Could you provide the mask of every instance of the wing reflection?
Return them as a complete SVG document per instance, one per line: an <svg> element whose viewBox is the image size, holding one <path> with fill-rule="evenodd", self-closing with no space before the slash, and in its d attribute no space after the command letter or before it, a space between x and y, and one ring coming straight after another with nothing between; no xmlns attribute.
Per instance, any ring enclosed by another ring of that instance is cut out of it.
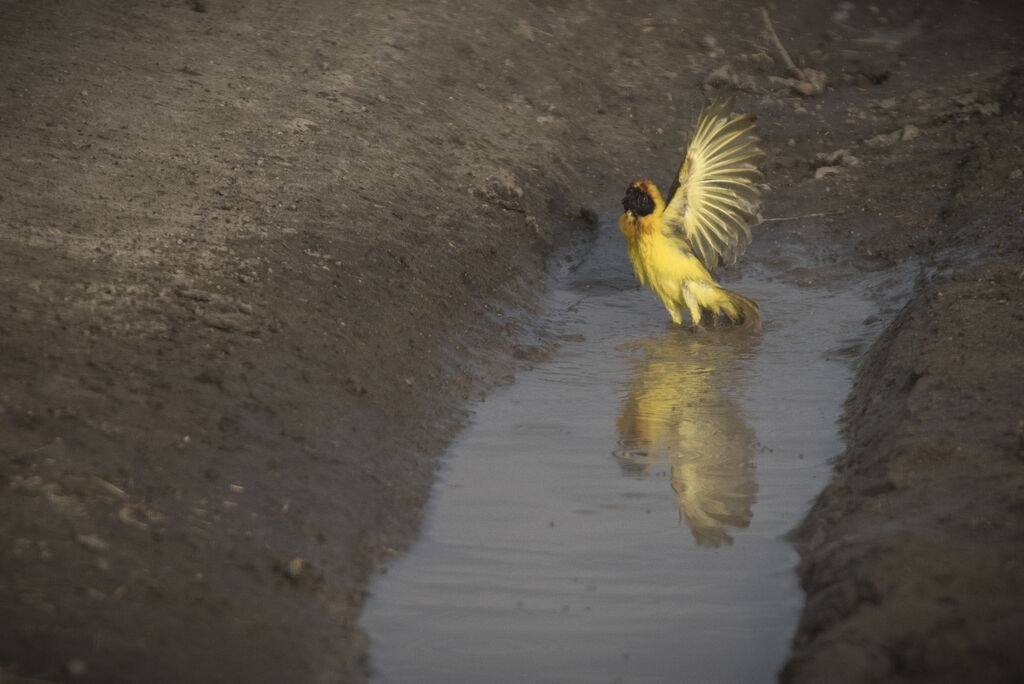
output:
<svg viewBox="0 0 1024 684"><path fill-rule="evenodd" d="M738 384L737 373L744 356L756 347L758 339L742 332L695 335L672 328L662 337L643 343L643 355L636 363L617 425L620 449L614 454L625 476L646 477L656 468L667 468L679 502L680 520L684 517L698 545L712 547L731 544L730 528L745 528L750 524L757 486L752 460L755 436L753 430L746 424L733 398Z"/></svg>

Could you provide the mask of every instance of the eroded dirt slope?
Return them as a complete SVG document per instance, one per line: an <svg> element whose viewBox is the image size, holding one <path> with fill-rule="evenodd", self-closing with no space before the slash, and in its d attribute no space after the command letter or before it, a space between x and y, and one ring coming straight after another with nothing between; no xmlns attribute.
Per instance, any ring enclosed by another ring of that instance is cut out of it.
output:
<svg viewBox="0 0 1024 684"><path fill-rule="evenodd" d="M1018 681L1024 674L1024 660L1013 643L1024 624L1021 614L1024 536L1024 220L1022 173L1024 73L1021 69L1020 13L988 2L929 9L893 8L889 23L872 29L884 41L862 58L877 75L868 101L843 88L823 98L824 108L846 106L846 120L832 126L834 146L819 157L817 174L847 212L833 220L863 232L857 243L863 255L891 263L915 259L922 269L911 301L862 360L844 418L849 449L836 460L837 473L795 535L803 556L800 573L808 601L782 681ZM827 49L821 63L830 76L849 54ZM842 134L844 123L864 132L852 139Z"/></svg>

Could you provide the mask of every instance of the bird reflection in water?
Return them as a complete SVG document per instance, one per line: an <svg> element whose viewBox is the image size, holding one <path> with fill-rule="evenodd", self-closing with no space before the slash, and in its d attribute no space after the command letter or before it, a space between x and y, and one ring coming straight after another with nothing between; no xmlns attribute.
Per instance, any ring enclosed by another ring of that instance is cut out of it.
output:
<svg viewBox="0 0 1024 684"><path fill-rule="evenodd" d="M619 448L614 454L625 476L647 478L653 470L668 468L672 488L679 501L680 522L684 517L698 545L712 548L732 544L731 530L749 527L758 488L752 461L755 434L742 417L734 399L743 362L757 346L758 338L740 331L719 331L714 334L692 334L677 328L656 339L637 344L643 355L634 364L618 422Z"/></svg>

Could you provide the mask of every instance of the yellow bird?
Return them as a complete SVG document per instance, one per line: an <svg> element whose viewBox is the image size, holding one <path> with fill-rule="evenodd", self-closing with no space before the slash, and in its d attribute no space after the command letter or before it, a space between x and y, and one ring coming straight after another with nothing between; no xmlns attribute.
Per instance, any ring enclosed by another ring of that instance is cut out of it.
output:
<svg viewBox="0 0 1024 684"><path fill-rule="evenodd" d="M676 324L681 324L684 307L688 310L695 326L701 328L702 319L713 325L720 319L760 330L761 324L757 303L721 287L711 277L709 271L721 265L732 265L751 240L750 226L755 222L761 194L755 184L762 176L758 168L765 157L752 115L730 117L732 101L719 99L702 108L693 137L666 202L653 182L643 179L630 184L623 201L624 212L619 221L620 229L628 244L628 253L639 282L658 294Z"/></svg>

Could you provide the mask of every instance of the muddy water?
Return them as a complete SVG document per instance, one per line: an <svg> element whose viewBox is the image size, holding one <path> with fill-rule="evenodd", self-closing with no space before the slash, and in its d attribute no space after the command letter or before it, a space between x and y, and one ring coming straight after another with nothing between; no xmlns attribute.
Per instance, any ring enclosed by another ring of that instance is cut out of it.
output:
<svg viewBox="0 0 1024 684"><path fill-rule="evenodd" d="M813 280L828 267L811 254L784 257L770 239L746 261L745 276L726 284L760 302L767 326L762 336L730 330L697 334L671 325L656 296L635 286L617 229L607 224L584 260L557 278L547 306L561 346L553 359L477 404L473 420L445 457L419 542L374 582L363 621L372 641L371 660L376 682L770 682L784 659L803 599L793 572L798 556L782 536L794 526L829 475L827 459L842 450L837 421L851 381L853 360L879 330L877 290L892 293L891 285L858 276L824 288Z"/></svg>

